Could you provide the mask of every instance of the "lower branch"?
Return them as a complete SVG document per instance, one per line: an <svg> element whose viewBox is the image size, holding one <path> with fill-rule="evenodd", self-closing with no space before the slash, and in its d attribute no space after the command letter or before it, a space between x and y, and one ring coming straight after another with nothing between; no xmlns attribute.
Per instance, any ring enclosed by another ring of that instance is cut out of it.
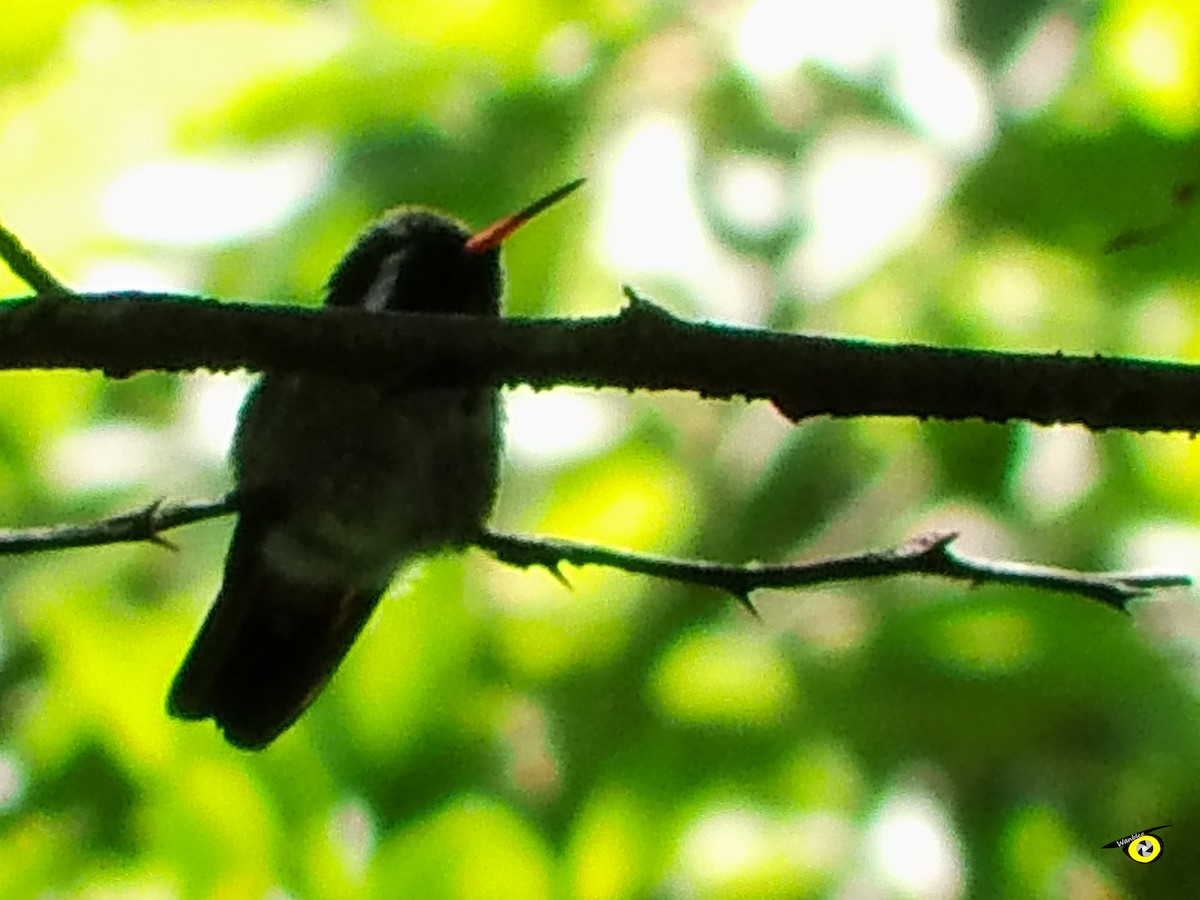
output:
<svg viewBox="0 0 1200 900"><path fill-rule="evenodd" d="M724 591L755 613L749 598L752 591L767 588L800 588L822 584L912 574L937 576L978 584L1003 584L1081 595L1125 612L1131 600L1148 595L1153 589L1191 585L1191 576L1165 573L1153 574L1091 573L1054 567L972 558L951 548L958 534L951 532L934 532L916 537L893 549L862 552L796 564L756 564L734 565L657 556L568 541L500 534L489 531L476 543L507 564L525 567L542 565L561 578L560 563L599 565Z"/></svg>
<svg viewBox="0 0 1200 900"><path fill-rule="evenodd" d="M173 549L174 545L162 536L161 532L203 520L225 516L236 512L236 498L230 495L215 501L198 501L164 506L160 499L140 510L81 525L68 524L18 529L0 529L0 555L19 554L116 543L148 541Z"/></svg>
<svg viewBox="0 0 1200 900"><path fill-rule="evenodd" d="M1067 569L969 557L952 549L956 533L928 533L891 549L856 553L796 564L728 564L672 558L559 539L505 534L484 530L473 543L506 564L520 567L543 566L561 579L560 564L597 565L727 592L754 613L749 597L755 589L801 588L822 584L912 574L936 576L979 584L1005 584L1084 596L1125 612L1131 600L1150 594L1154 589L1191 585L1188 575L1164 573L1091 573ZM158 501L142 509L88 524L0 530L0 555L127 542L147 541L173 547L161 534L168 529L236 513L236 498L232 495L217 500L165 505Z"/></svg>

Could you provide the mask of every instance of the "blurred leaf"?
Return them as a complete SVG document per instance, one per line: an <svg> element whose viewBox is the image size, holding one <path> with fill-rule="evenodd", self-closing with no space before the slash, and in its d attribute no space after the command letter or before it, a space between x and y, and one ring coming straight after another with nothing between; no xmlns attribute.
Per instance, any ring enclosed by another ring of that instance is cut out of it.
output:
<svg viewBox="0 0 1200 900"><path fill-rule="evenodd" d="M1026 37L1038 18L1046 13L1049 4L1042 0L1013 0L1003 3L996 3L989 0L959 0L957 7L959 33L966 46L990 68L995 68L1007 61L1015 47Z"/></svg>
<svg viewBox="0 0 1200 900"><path fill-rule="evenodd" d="M369 896L385 899L399 895L470 900L540 900L551 897L550 855L534 831L504 806L484 798L465 796L426 820L418 822L384 842L372 863Z"/></svg>

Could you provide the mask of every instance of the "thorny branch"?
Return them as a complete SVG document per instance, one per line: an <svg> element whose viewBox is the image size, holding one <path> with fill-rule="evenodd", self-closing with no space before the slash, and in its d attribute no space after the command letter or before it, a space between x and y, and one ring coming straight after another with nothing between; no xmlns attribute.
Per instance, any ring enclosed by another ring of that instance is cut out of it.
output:
<svg viewBox="0 0 1200 900"><path fill-rule="evenodd" d="M976 584L1005 584L1080 595L1125 612L1130 601L1147 595L1152 589L1190 585L1188 575L1100 573L972 558L953 550L954 533L928 533L891 549L858 553L799 563L770 565L758 564L734 565L645 554L567 540L500 533L487 530L472 543L507 564L522 567L540 566L561 578L561 564L596 565L724 591L754 612L750 597L755 590L810 587L845 581L882 578L908 574L935 576ZM171 547L161 533L176 527L237 512L233 495L221 499L166 506L159 501L141 510L86 524L0 531L0 555L127 542L149 541Z"/></svg>
<svg viewBox="0 0 1200 900"><path fill-rule="evenodd" d="M1053 567L971 558L952 549L957 532L931 532L917 536L896 547L877 551L867 551L799 563L735 565L664 557L557 539L502 534L488 531L477 545L509 564L526 567L538 565L559 574L559 564L598 565L689 584L723 590L754 612L749 598L753 590L808 587L844 581L893 577L904 574L937 576L977 584L1006 584L1081 595L1125 611L1130 600L1147 595L1152 589L1190 585L1191 579L1187 575L1153 574L1091 573Z"/></svg>
<svg viewBox="0 0 1200 900"><path fill-rule="evenodd" d="M164 506L160 499L141 509L86 524L69 524L13 529L0 529L0 556L118 543L148 541L174 550L174 545L163 536L162 532L181 526L234 513L236 509L236 499L231 495L216 501L198 501Z"/></svg>
<svg viewBox="0 0 1200 900"><path fill-rule="evenodd" d="M325 372L349 377L386 376L417 385L528 383L539 388L563 383L659 390L693 390L707 397L767 398L794 422L813 415L898 415L995 421L1078 422L1092 428L1118 427L1135 430L1200 430L1200 367L1132 360L955 350L915 345L889 345L684 322L625 288L629 304L619 315L605 319L520 321L479 317L375 314L358 311L266 308L174 294L73 294L9 231L0 225L0 257L37 295L0 304L0 368L98 368L115 377L149 369L241 368ZM1190 585L1185 575L1099 573L970 558L953 550L954 533L923 534L898 547L788 565L736 565L662 557L575 542L484 531L474 543L508 565L545 567L561 579L561 564L599 565L725 591L751 610L750 593L761 588L797 588L848 580L922 574L970 582L1018 585L1081 595L1119 609L1155 588ZM0 555L147 540L171 548L162 531L237 512L233 495L219 500L149 507L89 524L0 530Z"/></svg>

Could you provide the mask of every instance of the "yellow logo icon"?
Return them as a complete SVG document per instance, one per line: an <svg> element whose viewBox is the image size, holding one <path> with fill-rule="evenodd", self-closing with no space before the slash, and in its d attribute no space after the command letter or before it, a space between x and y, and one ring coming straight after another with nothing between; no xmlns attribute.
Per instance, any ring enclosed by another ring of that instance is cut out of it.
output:
<svg viewBox="0 0 1200 900"><path fill-rule="evenodd" d="M1151 833L1171 826L1162 825L1143 830L1103 845L1103 848L1119 848L1124 850L1130 858L1139 863L1146 864L1153 862L1161 855L1163 846L1161 839Z"/></svg>
<svg viewBox="0 0 1200 900"><path fill-rule="evenodd" d="M1161 841L1154 836L1148 834L1136 839L1126 846L1126 851L1131 858L1140 863L1149 863L1155 860L1161 852L1162 847Z"/></svg>

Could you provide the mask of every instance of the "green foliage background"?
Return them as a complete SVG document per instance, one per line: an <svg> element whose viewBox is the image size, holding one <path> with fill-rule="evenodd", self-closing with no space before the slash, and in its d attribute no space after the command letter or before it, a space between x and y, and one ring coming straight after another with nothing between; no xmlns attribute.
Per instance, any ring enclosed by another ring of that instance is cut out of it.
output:
<svg viewBox="0 0 1200 900"><path fill-rule="evenodd" d="M1082 599L909 580L760 596L762 625L721 597L594 569L570 571L571 593L544 573L510 571L476 553L420 562L401 577L327 693L291 732L257 756L229 749L210 727L167 720L164 690L218 584L228 521L177 532L180 554L135 545L0 560L0 897L396 898L1195 897L1200 879L1200 726L1195 695L1197 618L1188 595L1143 602L1129 619ZM1200 214L1172 199L1200 174L1200 10L1193 3L1135 0L1109 3L972 0L941 8L957 51L997 100L995 134L978 153L953 155L952 191L887 254L819 303L797 286L795 252L811 231L799 185L824 139L850 123L921 143L933 140L894 93L886 65L856 74L812 62L765 79L733 52L744 3L397 2L86 3L54 0L6 10L0 34L0 214L69 283L150 272L180 288L267 302L317 302L323 278L363 224L397 201L434 204L481 225L580 173L593 183L508 248L511 315L584 314L616 310L622 300L598 236L618 138L641 116L667 117L693 141L690 181L700 228L753 288L724 298L726 317L792 329L971 346L1191 357L1198 347ZM1200 543L1200 451L1188 438L902 421L818 421L793 429L764 407L612 392L600 396L609 436L543 463L513 455L494 525L734 562L887 546L927 527L957 527L975 552L1086 568L1187 567ZM59 372L0 374L0 508L4 526L80 521L166 497L214 496L228 485L221 458L196 446L202 379ZM133 166L166 158L238 161L293 145L318 149L324 167L301 203L235 239L138 239L113 226L105 192ZM1026 108L1001 99L1014 66L1043 34L1066 35L1071 68L1055 93ZM748 227L725 207L728 165L749 162L782 176L787 212L767 227ZM644 276L637 285L682 315L711 315L684 273ZM1142 867L1100 844L1169 821L1162 860ZM1105 255L1112 237L1169 222L1154 242ZM132 460L125 475L87 476L90 458ZM1060 480L1080 482L1057 502L1043 497ZM24 287L0 272L4 296Z"/></svg>

